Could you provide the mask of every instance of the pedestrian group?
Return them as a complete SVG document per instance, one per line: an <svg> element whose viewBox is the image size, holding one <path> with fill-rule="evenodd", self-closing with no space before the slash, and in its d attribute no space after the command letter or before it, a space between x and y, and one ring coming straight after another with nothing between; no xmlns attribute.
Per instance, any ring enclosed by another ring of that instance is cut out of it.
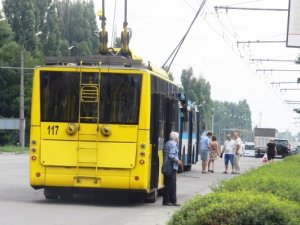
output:
<svg viewBox="0 0 300 225"><path fill-rule="evenodd" d="M217 161L218 155L221 159L224 156L225 169L223 173L226 174L230 172L233 174L240 174L240 158L242 154L242 142L238 134L238 132L234 132L232 140L230 133L226 134L226 140L224 143L223 149L219 148L216 136L213 135L209 130L201 139L201 149L200 151L202 163L202 174L214 173L214 163L216 159ZM228 170L229 162L231 166L231 171Z"/></svg>
<svg viewBox="0 0 300 225"><path fill-rule="evenodd" d="M224 154L225 170L223 173L228 173L228 165L230 161L231 167L231 173L236 174L240 174L240 156L242 152L242 143L239 137L238 132L234 132L233 138L232 140L230 134L227 134L227 138L225 142L222 150L219 150L219 147L216 136L211 132L209 131L202 137L201 142L200 151L202 163L202 174L214 173L215 168L214 164L218 157L222 157ZM162 172L164 175L164 186L163 200L162 205L167 206L181 206L177 203L176 184L176 175L179 168L183 164L179 158L179 151L178 147L179 135L177 132L171 132L169 141L164 144L163 151L163 157Z"/></svg>

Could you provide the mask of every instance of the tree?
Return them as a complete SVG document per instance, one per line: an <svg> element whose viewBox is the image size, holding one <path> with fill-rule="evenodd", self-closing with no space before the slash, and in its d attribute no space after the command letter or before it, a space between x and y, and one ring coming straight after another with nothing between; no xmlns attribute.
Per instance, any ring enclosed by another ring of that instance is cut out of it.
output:
<svg viewBox="0 0 300 225"><path fill-rule="evenodd" d="M5 118L19 118L19 74L17 70L8 69L0 68L0 117ZM20 47L14 40L14 34L12 30L7 21L0 21L0 67L15 67L19 66L19 58L15 57L20 55ZM17 135L18 135L18 131L0 131L0 145L9 144L15 144L15 140L18 140Z"/></svg>
<svg viewBox="0 0 300 225"><path fill-rule="evenodd" d="M62 33L59 26L60 20L58 17L57 10L55 3L54 3L47 5L39 5L40 9L39 10L45 14L40 16L44 17L43 18L42 22L40 22L40 28L39 28L43 33L41 38L43 45L42 43L43 52L45 56L61 56L62 54L62 45L63 47ZM49 2L47 1L43 1L48 4Z"/></svg>
<svg viewBox="0 0 300 225"><path fill-rule="evenodd" d="M86 2L86 1L83 2L78 0L73 2L74 1L63 0L65 1L57 2L57 10L58 16L60 20L60 29L62 33L62 40L67 40L70 46L74 46L78 49L69 54L76 55L90 55L98 53L98 47L99 43L98 38L94 35L94 31L97 30L96 17L94 11L94 6L93 1Z"/></svg>
<svg viewBox="0 0 300 225"><path fill-rule="evenodd" d="M211 128L209 121L211 121L212 116L211 112L212 108L211 92L210 90L211 88L209 82L208 82L202 77L195 77L193 73L193 70L190 66L190 68L182 70L181 81L184 90L189 100L196 103L201 108L199 108L201 120L202 123L206 124L206 128Z"/></svg>
<svg viewBox="0 0 300 225"><path fill-rule="evenodd" d="M35 11L34 5L32 0L21 1L17 0L4 0L3 3L4 11L5 15L15 34L15 40L19 43L26 49L33 51L35 50L37 42L35 36L36 30Z"/></svg>
<svg viewBox="0 0 300 225"><path fill-rule="evenodd" d="M239 131L242 140L252 141L253 137L252 130L251 113L250 108L246 100L242 100L237 103L229 102L215 101L213 102L214 124L214 129L215 133L217 133L219 137L221 142L225 142L225 136L227 132Z"/></svg>

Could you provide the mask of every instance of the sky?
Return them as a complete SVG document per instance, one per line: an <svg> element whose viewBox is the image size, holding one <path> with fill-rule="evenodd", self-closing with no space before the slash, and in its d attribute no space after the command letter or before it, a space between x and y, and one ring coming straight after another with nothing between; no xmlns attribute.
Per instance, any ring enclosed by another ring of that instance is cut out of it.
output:
<svg viewBox="0 0 300 225"><path fill-rule="evenodd" d="M215 10L215 6L220 6L287 9L289 0L208 0L182 46L171 68L175 80L179 85L182 70L192 67L195 75L204 77L211 84L211 96L213 100L236 102L245 98L249 104L252 115L252 126L275 128L282 132L288 130L295 134L300 131L300 116L292 111L298 105L287 105L285 101L300 101L300 91L284 89L300 88L298 84L271 84L281 82L295 82L300 72L278 72L274 70L300 70L300 66L290 62L274 62L252 61L262 59L295 60L300 52L300 48L287 48L285 43L236 43L247 41L285 41L287 33L287 23L288 15L287 11L221 10ZM141 56L145 62L150 61L153 65L162 66L165 61L184 35L203 0L128 0L128 25L134 32L129 46L135 54ZM124 0L105 0L107 23L107 30L109 34L109 45L113 35L120 36L124 17ZM102 0L94 0L96 12L102 8ZM258 71L256 70L274 69L270 71Z"/></svg>
<svg viewBox="0 0 300 225"><path fill-rule="evenodd" d="M263 62L256 59L295 60L300 52L299 48L287 48L285 43L261 43L241 44L236 42L251 41L286 41L288 12L286 11L223 10L215 10L214 6L222 6L288 9L288 0L208 0L186 39L173 64L171 70L176 82L180 83L181 70L192 67L195 75L204 77L211 85L211 96L213 100L237 102L245 98L250 105L253 126L275 128L282 132L288 130L294 133L300 132L299 117L292 109L297 105L287 105L285 101L294 100L300 100L299 91L285 90L280 89L300 88L297 84L271 84L278 82L296 82L299 72L276 72L275 69L300 70L300 66L290 62ZM154 0L150 1L128 0L128 25L134 32L129 46L135 53L143 58L145 62L150 61L157 66L161 66L184 35L203 0ZM111 0L105 2L107 22L107 28L110 39L115 32L120 37L124 15L124 0ZM101 9L101 0L94 0L96 10ZM273 71L257 71L257 70L273 69ZM115 14L114 32L112 28Z"/></svg>

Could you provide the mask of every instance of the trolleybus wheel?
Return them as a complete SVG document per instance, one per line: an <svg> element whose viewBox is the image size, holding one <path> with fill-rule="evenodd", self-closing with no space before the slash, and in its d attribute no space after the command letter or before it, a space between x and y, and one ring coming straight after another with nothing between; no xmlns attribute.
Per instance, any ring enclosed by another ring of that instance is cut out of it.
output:
<svg viewBox="0 0 300 225"><path fill-rule="evenodd" d="M58 195L59 196L57 192L55 190L47 188L44 188L44 194L45 198L50 200L54 200L58 199Z"/></svg>
<svg viewBox="0 0 300 225"><path fill-rule="evenodd" d="M158 191L158 196L163 196L165 187L164 187L160 189Z"/></svg>
<svg viewBox="0 0 300 225"><path fill-rule="evenodd" d="M155 203L157 199L158 195L158 191L157 188L154 188L153 191L147 194L146 195L144 198L144 202L149 203Z"/></svg>

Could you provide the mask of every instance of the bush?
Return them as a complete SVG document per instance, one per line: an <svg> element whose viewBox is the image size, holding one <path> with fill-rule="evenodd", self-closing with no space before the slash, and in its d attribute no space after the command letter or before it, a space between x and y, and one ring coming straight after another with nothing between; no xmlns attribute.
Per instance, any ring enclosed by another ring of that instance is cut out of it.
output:
<svg viewBox="0 0 300 225"><path fill-rule="evenodd" d="M242 175L234 178L230 180L222 181L216 186L212 188L214 192L203 197L197 196L185 204L180 210L175 213L169 223L171 225L240 225L296 225L300 224L300 155L295 155L284 159L284 161L268 164L256 169L253 169Z"/></svg>
<svg viewBox="0 0 300 225"><path fill-rule="evenodd" d="M234 192L238 190L256 191L266 193L271 193L279 197L300 203L300 155L296 155L287 158L281 162L269 164L256 169L254 169L246 173L241 176L235 178L228 181L221 181L217 187L212 189L217 192L219 191L223 192L225 190L230 192Z"/></svg>
<svg viewBox="0 0 300 225"><path fill-rule="evenodd" d="M227 224L232 225L293 225L300 224L300 208L299 204L287 200L283 200L271 194L245 191L239 191L234 193L228 192L211 193L203 197L197 196L186 204L178 211L174 214L171 220L168 224L171 225L223 225Z"/></svg>

